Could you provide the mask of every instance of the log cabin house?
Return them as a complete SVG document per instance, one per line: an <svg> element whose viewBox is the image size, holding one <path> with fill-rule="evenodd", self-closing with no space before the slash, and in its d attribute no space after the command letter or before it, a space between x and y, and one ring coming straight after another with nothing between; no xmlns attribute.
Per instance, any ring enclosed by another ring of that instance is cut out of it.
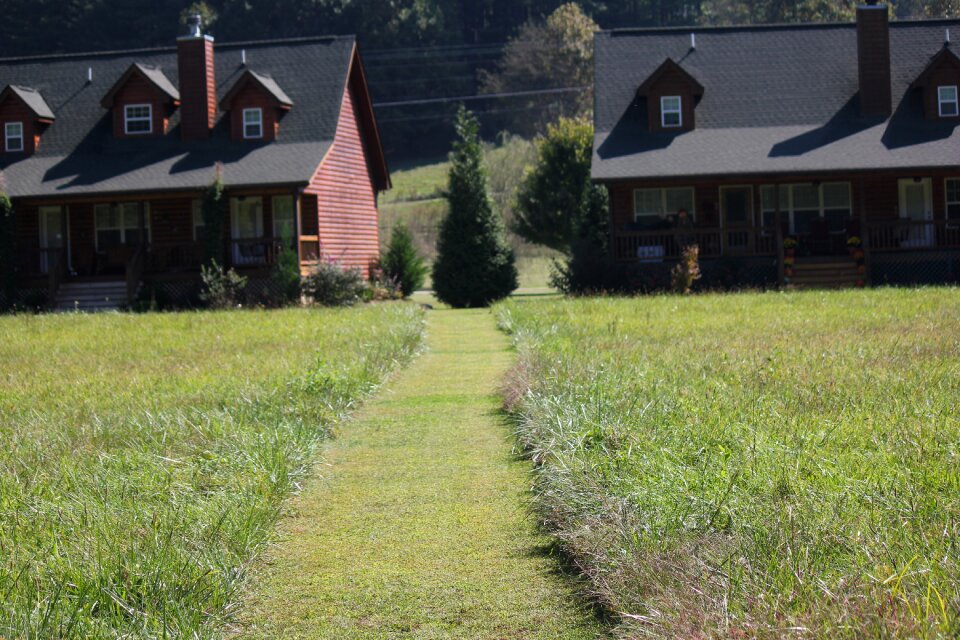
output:
<svg viewBox="0 0 960 640"><path fill-rule="evenodd" d="M304 273L323 256L366 271L379 254L377 195L391 184L360 57L354 37L322 37L217 45L211 36L202 34L199 15L190 22L191 33L177 40L175 48L65 55L0 60L0 171L15 208L17 245L17 281L20 299L41 297L64 307L84 299L106 307L127 301L145 284L176 301L196 291L200 265L206 260L201 198L218 171L230 203L223 236L225 264L264 284L283 246L296 250Z"/></svg>
<svg viewBox="0 0 960 640"><path fill-rule="evenodd" d="M715 286L826 286L957 282L960 271L960 144L958 98L960 59L950 40L951 31L960 39L960 20L889 22L887 7L874 1L858 7L856 23L683 29L624 30L598 33L595 44L596 94L592 179L609 187L611 210L611 256L635 287L663 287L684 246L699 245L704 281ZM685 208L691 222L677 225L674 215Z"/></svg>

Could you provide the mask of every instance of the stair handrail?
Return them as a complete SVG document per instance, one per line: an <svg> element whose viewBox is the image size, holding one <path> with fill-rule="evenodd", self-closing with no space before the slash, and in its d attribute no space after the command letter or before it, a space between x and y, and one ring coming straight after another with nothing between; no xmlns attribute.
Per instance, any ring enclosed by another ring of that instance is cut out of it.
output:
<svg viewBox="0 0 960 640"><path fill-rule="evenodd" d="M128 303L133 302L142 279L144 270L146 253L144 245L140 245L136 249L126 264L126 283L127 299Z"/></svg>

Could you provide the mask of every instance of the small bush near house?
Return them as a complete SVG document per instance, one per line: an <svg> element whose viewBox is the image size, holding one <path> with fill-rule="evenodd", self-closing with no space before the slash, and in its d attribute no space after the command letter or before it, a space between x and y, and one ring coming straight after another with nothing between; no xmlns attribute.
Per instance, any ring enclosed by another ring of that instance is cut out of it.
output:
<svg viewBox="0 0 960 640"><path fill-rule="evenodd" d="M395 283L404 297L408 297L423 285L428 270L423 258L414 247L412 235L404 223L400 222L393 229L386 253L381 261L380 266L384 276Z"/></svg>
<svg viewBox="0 0 960 640"><path fill-rule="evenodd" d="M372 269L370 278L364 296L364 301L381 301L400 300L405 297L397 281L389 276L378 266Z"/></svg>
<svg viewBox="0 0 960 640"><path fill-rule="evenodd" d="M277 301L280 306L296 303L300 300L302 281L300 270L299 258L296 252L289 248L284 248L277 257L277 261L272 276L275 288L279 297Z"/></svg>
<svg viewBox="0 0 960 640"><path fill-rule="evenodd" d="M226 271L214 260L211 265L201 267L202 290L199 296L201 301L209 307L215 309L226 309L237 306L240 302L247 284L247 278L238 274L232 268Z"/></svg>
<svg viewBox="0 0 960 640"><path fill-rule="evenodd" d="M324 260L303 280L303 293L316 304L329 307L344 306L351 306L362 300L367 289L367 285L360 270L355 268L343 268L338 262L330 260Z"/></svg>
<svg viewBox="0 0 960 640"><path fill-rule="evenodd" d="M684 247L679 263L671 270L671 287L675 293L684 294L690 294L694 283L701 278L699 262L699 247L695 245Z"/></svg>

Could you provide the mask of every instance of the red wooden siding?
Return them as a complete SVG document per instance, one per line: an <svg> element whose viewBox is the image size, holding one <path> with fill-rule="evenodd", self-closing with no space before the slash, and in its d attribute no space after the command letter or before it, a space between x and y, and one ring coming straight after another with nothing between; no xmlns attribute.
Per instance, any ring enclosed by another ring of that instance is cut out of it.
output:
<svg viewBox="0 0 960 640"><path fill-rule="evenodd" d="M349 90L344 95L334 143L306 191L317 195L319 236L323 257L338 260L345 266L360 268L366 275L371 263L379 257L379 242L377 198L357 109L356 84L358 76L354 71ZM303 215L309 210L304 206Z"/></svg>
<svg viewBox="0 0 960 640"><path fill-rule="evenodd" d="M131 75L123 87L118 90L114 97L112 112L114 132L115 136L120 138L133 137L147 137L161 135L166 133L169 119L169 109L160 99L159 91L148 81L137 73ZM136 134L128 136L125 132L124 120L125 116L125 106L134 104L150 104L152 108L152 134Z"/></svg>

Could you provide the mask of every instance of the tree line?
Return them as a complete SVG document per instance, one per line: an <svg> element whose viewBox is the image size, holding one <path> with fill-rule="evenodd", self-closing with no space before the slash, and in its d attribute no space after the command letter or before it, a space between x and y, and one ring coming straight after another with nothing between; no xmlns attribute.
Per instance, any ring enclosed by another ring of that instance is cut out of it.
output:
<svg viewBox="0 0 960 640"><path fill-rule="evenodd" d="M377 49L505 42L529 22L541 20L563 4L563 0L209 0L194 2L183 0L6 0L0 27L0 56L12 56L95 49L118 49L169 44L182 30L176 17L186 11L199 11L212 23L211 32L226 41L324 34L357 34L366 49ZM853 0L582 0L577 4L603 28L832 20L849 19L857 3ZM960 0L893 0L894 15L898 18L948 16L960 14Z"/></svg>

